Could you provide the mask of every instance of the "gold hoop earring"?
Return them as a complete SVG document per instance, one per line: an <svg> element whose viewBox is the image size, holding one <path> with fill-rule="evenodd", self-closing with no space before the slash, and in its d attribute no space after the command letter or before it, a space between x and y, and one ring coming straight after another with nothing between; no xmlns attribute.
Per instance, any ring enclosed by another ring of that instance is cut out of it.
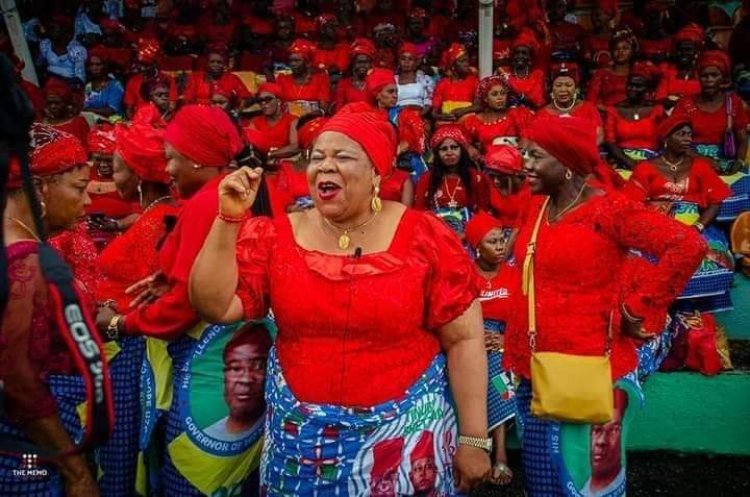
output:
<svg viewBox="0 0 750 497"><path fill-rule="evenodd" d="M379 196L380 189L379 186L374 186L374 195L371 201L371 208L373 212L378 213L382 211L382 202Z"/></svg>
<svg viewBox="0 0 750 497"><path fill-rule="evenodd" d="M569 181L573 178L573 174L571 170L569 169L567 169L565 175L565 179Z"/></svg>

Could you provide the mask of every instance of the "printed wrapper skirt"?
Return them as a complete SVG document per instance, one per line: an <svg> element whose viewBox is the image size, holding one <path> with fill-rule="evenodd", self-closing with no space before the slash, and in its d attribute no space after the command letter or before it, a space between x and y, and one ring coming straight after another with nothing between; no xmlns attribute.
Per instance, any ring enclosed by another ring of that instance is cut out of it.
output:
<svg viewBox="0 0 750 497"><path fill-rule="evenodd" d="M487 355L488 361L488 427L489 432L515 417L516 411L515 392L511 373L504 370L502 366L503 353L496 351L488 351ZM505 327L505 323L494 320L484 320L484 326L485 332L503 334Z"/></svg>

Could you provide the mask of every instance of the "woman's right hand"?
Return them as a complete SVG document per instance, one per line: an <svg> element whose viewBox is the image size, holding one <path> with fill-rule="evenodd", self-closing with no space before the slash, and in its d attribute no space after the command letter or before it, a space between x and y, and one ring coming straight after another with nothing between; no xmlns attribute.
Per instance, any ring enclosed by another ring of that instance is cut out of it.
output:
<svg viewBox="0 0 750 497"><path fill-rule="evenodd" d="M240 217L246 214L253 204L257 196L263 172L261 168L252 169L246 166L226 176L221 182L219 186L219 207L221 215L232 217Z"/></svg>

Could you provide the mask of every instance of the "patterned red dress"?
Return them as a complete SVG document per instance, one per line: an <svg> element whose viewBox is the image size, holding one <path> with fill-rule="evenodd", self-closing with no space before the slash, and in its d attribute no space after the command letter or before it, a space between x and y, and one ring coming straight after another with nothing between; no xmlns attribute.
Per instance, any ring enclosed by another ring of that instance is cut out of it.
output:
<svg viewBox="0 0 750 497"><path fill-rule="evenodd" d="M272 306L279 331L276 346L284 376L295 396L303 401L348 406L369 406L400 397L419 378L441 349L435 330L461 315L478 294L480 283L471 262L455 235L439 220L429 214L406 209L388 250L355 258L307 250L296 243L288 217L251 219L243 228L237 243L239 278L238 294L242 302L246 319L263 317Z"/></svg>
<svg viewBox="0 0 750 497"><path fill-rule="evenodd" d="M550 223L543 217L537 240L535 258L536 315L538 332L536 350L585 355L600 355L604 352L609 319L612 314L611 366L613 381L636 369L637 359L634 340L620 333L620 303L624 302L631 314L647 318L643 326L649 331L662 332L667 308L680 293L706 252L706 246L697 231L650 210L618 193L613 192L596 196L572 210L556 223ZM505 367L526 378L530 378L527 312L517 312L506 333ZM630 247L658 256L658 264L638 267L640 274L630 275L628 279L632 284L624 288L622 271ZM542 207L544 197L535 197L526 222L519 235L515 250L517 260L523 261L533 226ZM520 293L518 309L526 309L526 297Z"/></svg>
<svg viewBox="0 0 750 497"><path fill-rule="evenodd" d="M125 291L128 287L154 273L159 270L159 259L157 246L162 240L166 234L165 217L170 216L176 217L179 209L174 205L158 204L143 213L135 223L124 233L112 241L100 254L99 261L101 276L97 290L97 300L101 302L111 299L116 301L118 309L122 312L128 309L133 296L126 296Z"/></svg>

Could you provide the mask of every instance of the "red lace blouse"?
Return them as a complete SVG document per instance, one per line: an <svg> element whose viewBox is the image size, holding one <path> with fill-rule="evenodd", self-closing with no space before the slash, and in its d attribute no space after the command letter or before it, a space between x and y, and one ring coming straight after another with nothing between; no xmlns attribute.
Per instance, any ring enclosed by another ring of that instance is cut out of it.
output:
<svg viewBox="0 0 750 497"><path fill-rule="evenodd" d="M660 68L662 75L656 94L658 99L665 99L670 96L685 97L692 97L701 93L701 87L697 75L693 74L690 78L686 79L679 77L677 68L671 64L661 64Z"/></svg>
<svg viewBox="0 0 750 497"><path fill-rule="evenodd" d="M627 186L626 191L634 200L643 201L649 200L670 201L681 201L692 202L703 208L720 203L731 195L731 189L719 176L710 161L702 157L695 156L688 175L676 182L666 177L653 162L648 161L637 164Z"/></svg>
<svg viewBox="0 0 750 497"><path fill-rule="evenodd" d="M661 147L657 142L657 129L659 124L664 117L664 108L660 105L656 105L647 115L641 115L639 120L627 118L614 106L608 107L605 129L605 141L624 149L647 149L655 152Z"/></svg>
<svg viewBox="0 0 750 497"><path fill-rule="evenodd" d="M92 312L98 284L101 276L98 260L98 253L95 243L89 234L86 223L79 223L74 229L65 231L49 239L50 245L58 251L69 266L73 274L92 306Z"/></svg>
<svg viewBox="0 0 750 497"><path fill-rule="evenodd" d="M97 289L97 301L102 302L113 298L117 303L117 307L120 312L126 311L133 296L126 296L125 291L128 287L154 273L159 270L159 260L157 245L166 234L165 216L177 216L179 210L176 206L165 204L158 204L142 214L134 224L125 232L113 240L101 253L99 259L99 265L102 276Z"/></svg>
<svg viewBox="0 0 750 497"><path fill-rule="evenodd" d="M361 89L356 87L352 82L351 78L345 78L338 82L336 90L336 109L339 110L349 103L364 102L369 102L369 95L364 83Z"/></svg>
<svg viewBox="0 0 750 497"><path fill-rule="evenodd" d="M254 218L243 226L237 245L239 280L237 293L242 302L246 319L262 317L272 307L279 331L276 344L284 375L296 397L306 402L366 407L398 398L415 382L440 350L437 330L461 315L478 295L480 285L472 264L456 236L439 220L430 214L409 210L403 215L389 249L359 257L332 255L305 249L297 245L287 215L276 219Z"/></svg>
<svg viewBox="0 0 750 497"><path fill-rule="evenodd" d="M589 83L586 94L586 99L591 102L597 104L611 106L623 101L626 97L626 87L628 75L622 75L616 74L606 67L595 71L592 78Z"/></svg>
<svg viewBox="0 0 750 497"><path fill-rule="evenodd" d="M503 117L496 121L490 122L483 121L478 115L474 114L468 116L462 121L462 125L466 128L470 135L472 143L476 143L480 144L482 150L486 150L488 146L492 145L495 139L503 137L513 137L520 138L527 127L532 116L531 112L524 108L511 108Z"/></svg>
<svg viewBox="0 0 750 497"><path fill-rule="evenodd" d="M303 85L296 84L292 75L281 74L275 79L282 89L282 100L286 102L301 101L319 102L323 104L331 102L330 83L328 76L323 73L313 73L308 82Z"/></svg>
<svg viewBox="0 0 750 497"><path fill-rule="evenodd" d="M535 119L565 119L571 117L575 117L589 121L592 128L596 129L603 128L603 124L601 115L598 109L593 103L586 101L580 101L570 112L561 114L553 111L549 109L548 105L538 111L535 115Z"/></svg>
<svg viewBox="0 0 750 497"><path fill-rule="evenodd" d="M549 224L544 217L538 234L535 257L536 316L538 333L536 350L585 355L600 355L604 353L609 319L613 311L611 364L613 380L635 369L637 362L634 340L620 333L620 303L624 302L633 315L646 317L645 328L658 333L663 330L667 308L682 290L705 254L706 246L698 232L617 193L611 192L593 198L569 212L558 222ZM506 334L505 367L527 378L530 377L526 297L519 293L518 310ZM534 203L515 245L516 259L523 262L533 226L542 207L543 197L534 197ZM622 272L630 247L657 256L659 263L639 266L640 273L629 275L627 287Z"/></svg>

